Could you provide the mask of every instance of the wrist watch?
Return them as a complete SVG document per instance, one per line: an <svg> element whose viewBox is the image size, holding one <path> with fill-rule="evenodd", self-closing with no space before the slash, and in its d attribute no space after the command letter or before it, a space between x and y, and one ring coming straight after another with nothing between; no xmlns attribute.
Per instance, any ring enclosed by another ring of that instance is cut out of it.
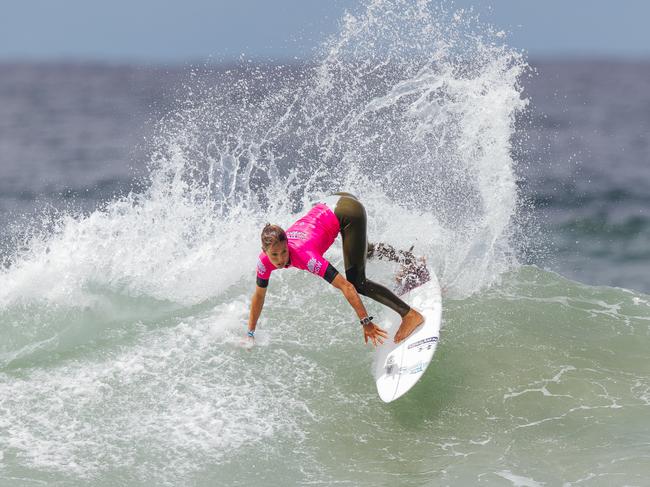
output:
<svg viewBox="0 0 650 487"><path fill-rule="evenodd" d="M371 323L374 318L371 316L367 316L360 320L360 324L363 326L364 326Z"/></svg>

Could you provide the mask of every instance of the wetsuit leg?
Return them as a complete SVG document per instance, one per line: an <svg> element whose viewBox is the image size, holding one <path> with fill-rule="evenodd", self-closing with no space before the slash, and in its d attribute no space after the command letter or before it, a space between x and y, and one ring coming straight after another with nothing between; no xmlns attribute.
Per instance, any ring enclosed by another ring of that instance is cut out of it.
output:
<svg viewBox="0 0 650 487"><path fill-rule="evenodd" d="M366 278L365 272L367 249L367 218L365 208L354 196L348 193L335 193L341 196L336 205L334 212L340 223L343 247L344 262L347 280L355 286L357 292L391 308L403 317L408 313L411 308L387 288Z"/></svg>

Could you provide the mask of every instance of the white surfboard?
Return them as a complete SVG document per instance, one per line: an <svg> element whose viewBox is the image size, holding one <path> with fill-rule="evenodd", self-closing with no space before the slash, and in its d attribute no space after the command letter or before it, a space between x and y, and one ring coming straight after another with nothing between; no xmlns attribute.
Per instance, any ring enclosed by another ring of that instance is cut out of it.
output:
<svg viewBox="0 0 650 487"><path fill-rule="evenodd" d="M393 337L399 327L400 321L399 316L391 317L381 324L388 322L387 329L389 337L382 346L377 347L373 363L373 371L379 396L385 402L390 402L400 397L413 387L423 375L431 360L438 344L441 321L442 308L440 287L436 276L432 273L429 281L402 296L403 300L421 313L425 317L425 321L409 337L398 344L394 344Z"/></svg>

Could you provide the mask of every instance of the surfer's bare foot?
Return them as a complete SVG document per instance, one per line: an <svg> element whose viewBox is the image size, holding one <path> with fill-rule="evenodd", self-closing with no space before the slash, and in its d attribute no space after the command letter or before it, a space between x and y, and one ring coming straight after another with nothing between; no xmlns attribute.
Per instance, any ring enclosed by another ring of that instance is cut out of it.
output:
<svg viewBox="0 0 650 487"><path fill-rule="evenodd" d="M395 344L403 340L407 338L418 326L424 322L423 316L417 311L411 308L408 313L403 317L401 324L397 332L394 337Z"/></svg>

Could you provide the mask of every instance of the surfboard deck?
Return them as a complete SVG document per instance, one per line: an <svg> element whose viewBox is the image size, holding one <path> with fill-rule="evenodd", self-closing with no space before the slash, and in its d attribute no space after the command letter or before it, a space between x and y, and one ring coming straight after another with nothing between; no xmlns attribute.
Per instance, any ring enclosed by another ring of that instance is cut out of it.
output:
<svg viewBox="0 0 650 487"><path fill-rule="evenodd" d="M392 338L399 327L401 321L399 317L389 317L384 323L390 323L386 326L389 337L383 344L377 347L373 363L373 373L380 398L385 402L391 402L408 392L419 380L426 370L434 354L438 344L441 322L442 308L440 287L436 276L432 273L429 281L403 295L402 299L422 314L426 320L410 336L399 344L395 344Z"/></svg>

